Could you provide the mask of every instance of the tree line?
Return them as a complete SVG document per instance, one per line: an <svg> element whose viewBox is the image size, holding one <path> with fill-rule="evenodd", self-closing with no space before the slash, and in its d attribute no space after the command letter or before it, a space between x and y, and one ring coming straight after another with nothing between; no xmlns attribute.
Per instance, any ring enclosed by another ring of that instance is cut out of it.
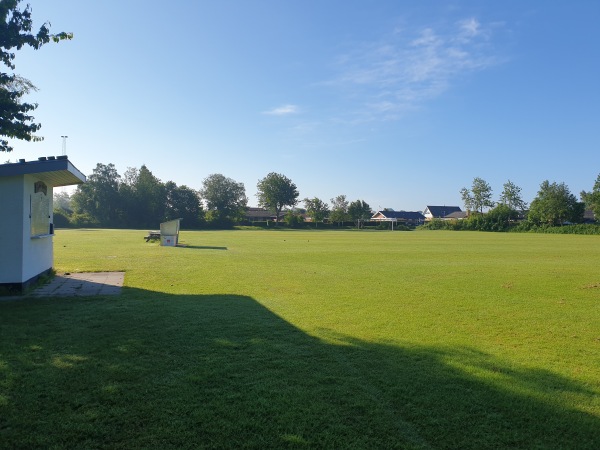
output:
<svg viewBox="0 0 600 450"><path fill-rule="evenodd" d="M59 193L55 194L55 209L54 214L55 226L101 227L114 228L156 228L160 222L177 218L183 218L185 228L228 228L245 221L248 201L244 184L220 174L212 174L203 179L201 189L196 190L184 185L179 186L173 181L161 182L145 164L138 168L129 168L121 176L114 165L98 163L86 183L79 185L73 194ZM300 201L297 187L289 178L281 174L272 172L257 182L257 203L278 218L276 224L280 222L292 227L304 222L304 215L310 216L316 226L327 218L339 224L352 221L359 227L372 216L372 211L369 205L361 199L350 203L343 194L332 200L332 207L318 198L304 198L304 209L296 207Z"/></svg>
<svg viewBox="0 0 600 450"><path fill-rule="evenodd" d="M512 228L524 231L537 228L555 227L570 224L579 224L584 222L584 213L586 209L593 211L595 217L600 217L600 176L599 174L591 191L584 191L580 192L581 202L571 192L566 184L544 180L541 184L536 196L529 205L522 199L521 188L509 180L504 185L498 201L493 201L493 192L491 187L486 181L479 177L475 177L470 188L461 188L460 193L464 206L468 213L468 218L460 222L437 222L429 224L428 228L442 228L491 231L504 231Z"/></svg>
<svg viewBox="0 0 600 450"><path fill-rule="evenodd" d="M196 190L184 185L179 186L173 181L161 182L147 166L143 165L139 168L128 168L121 177L113 164L104 164L98 163L86 183L79 185L73 195L57 194L55 201L55 226L92 226L122 228L157 228L160 222L179 218L183 219L185 228L199 228L207 224L219 227L231 225L242 219L247 202L244 185L220 174L212 174L205 178L202 190Z"/></svg>
<svg viewBox="0 0 600 450"><path fill-rule="evenodd" d="M184 185L179 186L173 181L161 182L144 164L139 168L129 168L121 176L113 164L98 163L86 183L79 186L73 195L62 193L55 196L55 226L90 226L120 228L156 228L160 222L177 218L183 218L185 228L228 228L245 222L248 201L244 184L220 174L212 174L203 179L201 189L196 190ZM441 228L503 231L518 225L521 229L582 223L585 209L590 209L600 218L600 174L591 191L581 191L581 202L570 191L566 183L543 181L536 196L529 205L523 200L520 187L510 180L505 183L498 200L494 202L492 187L480 177L474 178L470 188L461 188L460 194L468 216L466 220L428 224L428 228ZM328 203L318 197L299 199L299 192L295 183L283 174L272 172L257 182L257 203L278 219L276 223L284 223L291 228L301 225L308 216L316 228L325 221L340 226L351 221L358 229L371 219L373 212L369 204L362 200L349 201L345 195L338 195Z"/></svg>

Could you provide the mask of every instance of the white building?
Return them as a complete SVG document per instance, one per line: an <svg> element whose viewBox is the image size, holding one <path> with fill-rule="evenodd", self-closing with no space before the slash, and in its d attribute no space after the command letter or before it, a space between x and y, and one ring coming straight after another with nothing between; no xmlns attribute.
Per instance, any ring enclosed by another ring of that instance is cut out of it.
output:
<svg viewBox="0 0 600 450"><path fill-rule="evenodd" d="M12 291L22 291L42 275L50 272L53 266L53 188L84 183L86 177L70 163L66 156L41 158L37 161L26 162L22 159L18 163L0 164L0 286Z"/></svg>

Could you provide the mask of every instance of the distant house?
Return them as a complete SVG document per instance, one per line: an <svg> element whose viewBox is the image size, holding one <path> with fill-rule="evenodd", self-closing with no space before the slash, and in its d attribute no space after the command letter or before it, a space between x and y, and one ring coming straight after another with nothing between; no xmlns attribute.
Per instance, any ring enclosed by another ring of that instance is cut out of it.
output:
<svg viewBox="0 0 600 450"><path fill-rule="evenodd" d="M457 206L430 206L428 205L423 212L426 221L430 221L434 219L451 219L457 217L447 217L454 213L458 213L463 211Z"/></svg>
<svg viewBox="0 0 600 450"><path fill-rule="evenodd" d="M468 213L465 211L456 211L454 212L449 214L442 218L445 220L460 220L464 219L468 217Z"/></svg>
<svg viewBox="0 0 600 450"><path fill-rule="evenodd" d="M370 220L378 222L395 222L404 224L409 225L419 225L425 223L425 216L421 212L405 211L398 211L385 210L381 211L377 211Z"/></svg>
<svg viewBox="0 0 600 450"><path fill-rule="evenodd" d="M256 222L275 221L276 219L275 214L268 210L263 208L253 207L246 207L245 219L249 222Z"/></svg>

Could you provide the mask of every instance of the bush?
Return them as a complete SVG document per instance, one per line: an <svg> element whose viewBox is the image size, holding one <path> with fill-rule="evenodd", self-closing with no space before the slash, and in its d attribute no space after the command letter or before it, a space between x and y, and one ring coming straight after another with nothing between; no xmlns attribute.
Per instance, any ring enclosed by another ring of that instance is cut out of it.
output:
<svg viewBox="0 0 600 450"><path fill-rule="evenodd" d="M554 234L572 234L595 235L600 235L600 225L596 224L578 224L558 226L553 226L546 224L539 225L529 221L523 221L511 230L517 232L545 233Z"/></svg>
<svg viewBox="0 0 600 450"><path fill-rule="evenodd" d="M302 216L291 211L288 211L285 215L284 219L284 223L289 227L291 228L295 228L303 224L304 223L304 219Z"/></svg>
<svg viewBox="0 0 600 450"><path fill-rule="evenodd" d="M419 227L419 229L438 230L460 230L465 229L461 223L465 221L451 220L434 219L430 221Z"/></svg>
<svg viewBox="0 0 600 450"><path fill-rule="evenodd" d="M74 213L71 215L70 222L73 227L80 228L94 228L99 227L99 222L94 218L90 215L86 213Z"/></svg>
<svg viewBox="0 0 600 450"><path fill-rule="evenodd" d="M231 218L223 215L218 211L214 210L206 211L205 218L206 222L205 224L206 228L213 229L232 229L236 222Z"/></svg>
<svg viewBox="0 0 600 450"><path fill-rule="evenodd" d="M66 228L71 226L71 222L70 218L66 212L67 211L65 211L61 209L55 209L53 212L53 224L55 228Z"/></svg>
<svg viewBox="0 0 600 450"><path fill-rule="evenodd" d="M394 223L393 228L390 222L379 222L375 228L375 229L380 230L384 230L403 231L411 231L414 229L404 224L402 224Z"/></svg>
<svg viewBox="0 0 600 450"><path fill-rule="evenodd" d="M462 220L447 220L435 219L420 227L426 229L460 230L481 231L492 231L496 232L507 231L513 227L518 216L518 212L502 204L500 204L485 214L473 213L467 218Z"/></svg>

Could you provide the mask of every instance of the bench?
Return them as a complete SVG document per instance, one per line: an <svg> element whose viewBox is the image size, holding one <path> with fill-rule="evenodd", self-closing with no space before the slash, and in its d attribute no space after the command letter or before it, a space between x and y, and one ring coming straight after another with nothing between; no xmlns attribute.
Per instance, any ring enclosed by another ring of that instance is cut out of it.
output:
<svg viewBox="0 0 600 450"><path fill-rule="evenodd" d="M161 234L160 230L156 231L148 231L148 235L146 236L145 237L146 242L149 242L151 240L158 240L161 238Z"/></svg>

